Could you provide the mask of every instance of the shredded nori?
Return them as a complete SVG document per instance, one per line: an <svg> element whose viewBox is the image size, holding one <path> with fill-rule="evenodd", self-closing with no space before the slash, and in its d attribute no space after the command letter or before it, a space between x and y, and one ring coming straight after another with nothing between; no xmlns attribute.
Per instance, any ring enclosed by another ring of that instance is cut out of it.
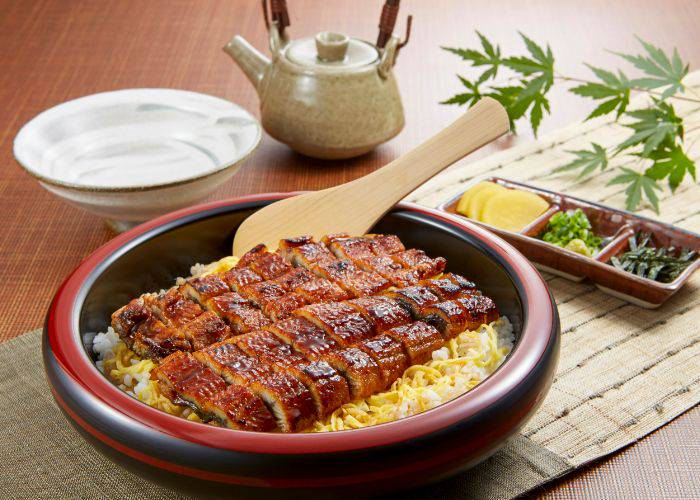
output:
<svg viewBox="0 0 700 500"><path fill-rule="evenodd" d="M611 264L617 268L641 277L665 283L673 282L698 256L698 252L683 247L679 253L675 247L653 247L651 233L640 232L629 238L629 250L623 254L611 258Z"/></svg>

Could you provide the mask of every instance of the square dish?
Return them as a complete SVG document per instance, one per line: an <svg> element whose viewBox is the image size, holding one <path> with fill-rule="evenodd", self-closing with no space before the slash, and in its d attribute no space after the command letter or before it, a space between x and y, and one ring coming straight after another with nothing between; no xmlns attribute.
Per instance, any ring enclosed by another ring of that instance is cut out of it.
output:
<svg viewBox="0 0 700 500"><path fill-rule="evenodd" d="M640 232L650 232L655 245L700 250L700 235L677 227L607 206L530 185L493 176L476 179L462 191L439 206L440 210L466 218L456 210L459 199L472 186L481 181L493 182L506 188L522 190L536 194L546 200L551 207L519 232L504 230L477 220L470 220L502 237L517 248L540 269L577 282L589 278L600 289L607 293L645 308L656 308L677 292L700 265L700 259L695 259L682 273L669 283L665 283L642 277L618 269L611 264L611 258L625 252L629 246L629 238ZM544 241L538 237L543 233L550 218L557 212L580 208L589 219L594 232L604 240L600 249L591 258Z"/></svg>

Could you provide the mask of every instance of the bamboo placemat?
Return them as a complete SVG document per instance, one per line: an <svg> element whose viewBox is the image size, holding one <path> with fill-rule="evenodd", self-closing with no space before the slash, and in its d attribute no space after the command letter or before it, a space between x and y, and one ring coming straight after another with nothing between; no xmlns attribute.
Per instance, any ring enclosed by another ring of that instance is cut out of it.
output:
<svg viewBox="0 0 700 500"><path fill-rule="evenodd" d="M696 277L668 303L656 310L645 310L604 294L590 284L570 282L560 277L545 276L559 306L563 330L562 353L554 385L540 410L520 433L490 459L466 473L415 494L454 498L509 498L528 491L548 481L633 442L697 404L700 399L700 307L700 277ZM43 498L63 496L73 498L171 498L180 496L175 492L151 484L118 467L91 448L62 418L43 378L39 345L40 331L35 331L0 345L0 391L12 405L12 411L0 412L0 448L4 459L0 461L0 498ZM613 172L602 173L584 184L569 176L550 176L553 169L569 159L565 151L585 147L591 140L607 146L626 134L622 127L603 119L564 129L530 143L446 172L408 198L433 207L455 194L476 175L492 174L527 182L616 206L624 204L620 188L605 186ZM700 230L700 187L686 183L672 196L662 197L660 219L696 231ZM677 102L677 110L685 117L688 131L700 125L700 108ZM687 140L692 158L700 157L700 148L694 145L700 131L690 131ZM688 76L687 84L700 94L700 72Z"/></svg>
<svg viewBox="0 0 700 500"><path fill-rule="evenodd" d="M605 294L590 283L576 283L544 273L557 303L562 321L561 359L553 387L542 407L522 431L524 438L562 458L573 468L610 453L637 440L700 402L700 277L697 273L685 287L663 306L655 310L646 310ZM434 207L460 192L465 184L479 176L496 175L617 207L624 207L624 187L606 185L615 174L612 168L583 182L570 173L552 174L555 168L570 161L571 156L567 151L587 148L592 141L606 147L615 145L630 134L630 130L605 117L556 131L536 141L495 154L475 163L460 165L437 177L409 196L408 200ZM700 233L700 185L687 180L672 196L667 189L661 197L659 216L648 207L639 213ZM696 161L700 158L700 105L675 99L676 112L685 119L687 154ZM700 72L694 72L685 79L689 95L700 96ZM634 167L630 160L614 159L610 167L625 165Z"/></svg>

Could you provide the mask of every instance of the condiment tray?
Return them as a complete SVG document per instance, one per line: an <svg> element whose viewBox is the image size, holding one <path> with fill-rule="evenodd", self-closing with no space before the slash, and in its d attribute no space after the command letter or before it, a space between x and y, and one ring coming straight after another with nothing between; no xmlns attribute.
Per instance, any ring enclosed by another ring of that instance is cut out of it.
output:
<svg viewBox="0 0 700 500"><path fill-rule="evenodd" d="M438 206L440 210L468 218L456 212L457 204L463 193L478 182L486 181L496 183L508 188L528 191L539 195L551 205L548 210L519 232L504 230L479 221L469 220L497 234L513 245L542 270L579 282L587 278L594 282L598 288L609 294L646 308L658 307L680 289L700 264L700 259L695 259L673 282L665 283L641 277L616 268L610 264L610 259L628 250L630 237L641 231L650 233L655 246L674 247L678 249L685 247L696 251L700 250L700 235L671 225L578 198L497 177L476 178L458 195ZM603 239L602 248L591 258L549 243L538 238L544 231L550 218L557 212L579 208L589 219L594 233Z"/></svg>

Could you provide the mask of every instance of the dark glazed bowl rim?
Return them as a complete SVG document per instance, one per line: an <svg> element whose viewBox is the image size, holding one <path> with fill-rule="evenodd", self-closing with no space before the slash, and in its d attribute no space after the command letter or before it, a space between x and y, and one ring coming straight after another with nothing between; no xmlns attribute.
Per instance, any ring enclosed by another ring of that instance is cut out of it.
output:
<svg viewBox="0 0 700 500"><path fill-rule="evenodd" d="M393 422L356 430L313 434L287 434L247 432L208 426L183 419L148 406L127 394L111 383L99 372L82 345L78 323L84 297L96 278L109 266L110 262L142 242L195 220L225 212L255 207L262 203L289 197L297 193L267 193L198 205L167 214L137 227L114 238L87 257L60 287L50 307L46 320L43 349L50 351L60 367L85 397L97 399L114 418L126 418L150 431L216 449L265 454L312 454L342 452L384 446L408 441L444 430L474 415L505 397L527 378L536 368L551 346L553 335L558 335L558 317L544 280L526 258L502 239L458 217L410 203L398 203L398 209L419 214L479 240L483 250L506 269L520 295L523 309L523 328L517 344L504 364L493 374L469 392L429 411ZM64 410L88 432L110 446L121 448L115 441L80 419L53 389L55 397Z"/></svg>

